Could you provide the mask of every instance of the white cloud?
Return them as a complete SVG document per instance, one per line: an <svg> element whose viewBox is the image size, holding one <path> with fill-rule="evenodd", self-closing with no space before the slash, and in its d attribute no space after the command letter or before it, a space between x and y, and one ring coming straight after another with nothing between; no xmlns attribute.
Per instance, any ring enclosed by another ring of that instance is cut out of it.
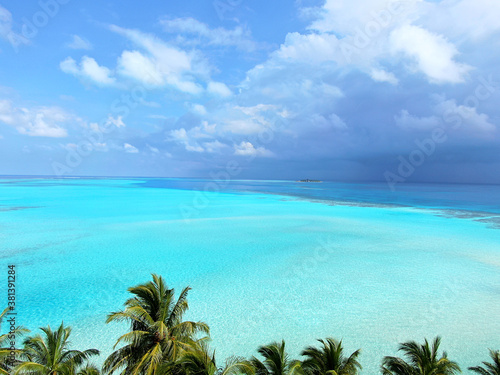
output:
<svg viewBox="0 0 500 375"><path fill-rule="evenodd" d="M240 156L269 157L273 156L273 153L263 147L259 147L255 148L253 144L250 142L246 141L242 141L239 145L234 145L234 154Z"/></svg>
<svg viewBox="0 0 500 375"><path fill-rule="evenodd" d="M450 131L455 132L461 132L465 134L469 137L481 137L485 134L490 134L496 132L497 128L490 120L489 115L482 113L478 113L477 108L464 105L458 105L455 100L446 100L443 96L435 95L436 105L432 108L434 115L423 117L419 117L412 115L406 110L402 110L395 118L396 124L406 130L430 130L439 127L450 127Z"/></svg>
<svg viewBox="0 0 500 375"><path fill-rule="evenodd" d="M419 117L411 115L407 110L402 110L399 115L395 116L395 120L397 125L403 129L414 130L429 130L433 129L437 127L441 124L439 117L435 116L423 117Z"/></svg>
<svg viewBox="0 0 500 375"><path fill-rule="evenodd" d="M210 124L206 121L202 121L202 122L201 126L199 126L193 127L190 131L194 138L209 138L213 137L216 132L216 124Z"/></svg>
<svg viewBox="0 0 500 375"><path fill-rule="evenodd" d="M243 119L238 119L226 120L224 124L224 129L229 132L233 134L240 135L248 135L257 134L266 128L264 125L251 118L247 118Z"/></svg>
<svg viewBox="0 0 500 375"><path fill-rule="evenodd" d="M102 124L94 123L90 123L88 126L89 129L93 131L100 132L106 134L110 132L113 128L113 127L118 128L122 128L126 127L126 125L123 121L123 117L121 116L113 117L112 115L108 115L107 119L102 122L100 123Z"/></svg>
<svg viewBox="0 0 500 375"><path fill-rule="evenodd" d="M124 147L125 152L130 153L137 153L140 151L137 148L128 143L125 143L123 147Z"/></svg>
<svg viewBox="0 0 500 375"><path fill-rule="evenodd" d="M239 106L235 106L234 108L239 110L245 114L251 116L259 116L261 113L265 112L270 111L276 112L277 111L279 107L275 105L269 104L261 104L263 103L252 106L247 107Z"/></svg>
<svg viewBox="0 0 500 375"><path fill-rule="evenodd" d="M377 69L375 68L371 71L370 75L373 80L380 82L386 82L390 83L394 85L398 84L398 79L391 73L381 69Z"/></svg>
<svg viewBox="0 0 500 375"><path fill-rule="evenodd" d="M308 28L310 32L304 33L292 32L287 34L284 42L280 47L262 67L266 70L282 68L292 64L318 65L323 70L347 67L364 72L376 81L397 84L398 80L394 73L380 68L388 62L394 67L399 62L413 61L410 72L423 72L432 83L459 83L464 81L471 67L456 60L459 52L453 43L440 34L431 31L421 26L414 26L413 23L426 24L429 14L439 7L441 11L452 3L465 3L471 0L448 0L433 4L419 0L326 0L322 6L307 9L307 14L315 18ZM461 17L452 21L459 25ZM443 15L440 19L452 19ZM484 3L490 0L479 0ZM492 9L499 5L492 5Z"/></svg>
<svg viewBox="0 0 500 375"><path fill-rule="evenodd" d="M159 153L159 149L155 147L148 145L147 145L149 149L152 153L158 154Z"/></svg>
<svg viewBox="0 0 500 375"><path fill-rule="evenodd" d="M195 81L197 77L202 77L207 74L208 69L204 61L200 59L196 53L188 53L175 47L169 45L158 38L148 34L135 30L127 29L112 25L109 29L127 38L145 51L124 51L118 61L118 70L120 74L133 78L147 85L151 85L160 87L168 85L172 86L181 91L192 94L198 94L203 91L202 87Z"/></svg>
<svg viewBox="0 0 500 375"><path fill-rule="evenodd" d="M286 119L290 114L283 105L263 104L263 103L252 106L240 106L229 103L225 105L220 107L216 110L210 112L210 118L217 123L218 134L223 136L256 135L260 133L270 134L276 131L275 127L276 121Z"/></svg>
<svg viewBox="0 0 500 375"><path fill-rule="evenodd" d="M387 27L392 24L400 22L404 22L408 13L415 9L415 8L422 0L360 0L356 1L348 0L326 0L324 4L320 7L313 9L313 14L314 12L317 19L310 24L309 29L324 33L334 32L340 35L352 35L356 33L358 28L362 30L369 28L368 26L377 23L380 28Z"/></svg>
<svg viewBox="0 0 500 375"><path fill-rule="evenodd" d="M99 65L92 57L84 56L79 65L72 57L68 57L60 63L60 67L63 72L87 79L99 85L111 85L115 83L115 79L111 75L111 71L107 68Z"/></svg>
<svg viewBox="0 0 500 375"><path fill-rule="evenodd" d="M126 126L124 122L123 121L123 117L121 116L117 116L116 118L111 115L109 115L106 121L106 125L112 124L113 125L119 128L121 127L125 127Z"/></svg>
<svg viewBox="0 0 500 375"><path fill-rule="evenodd" d="M200 40L209 45L222 46L233 46L246 51L254 51L257 45L251 39L250 31L242 26L236 26L234 29L230 30L220 27L214 28L210 28L208 25L190 17L180 18L171 19L163 18L160 22L166 32L179 34L184 34L198 36Z"/></svg>
<svg viewBox="0 0 500 375"><path fill-rule="evenodd" d="M434 30L438 30L447 35L461 38L472 39L476 43L478 39L487 37L499 31L500 25L498 21L500 13L500 2L496 0L449 0L429 5L429 10L424 17L420 21Z"/></svg>
<svg viewBox="0 0 500 375"><path fill-rule="evenodd" d="M81 37L77 35L73 35L72 38L71 42L70 42L65 45L69 48L74 49L91 50L93 47L91 43L88 40Z"/></svg>
<svg viewBox="0 0 500 375"><path fill-rule="evenodd" d="M202 116L206 115L207 114L207 110L206 109L203 105L199 104L193 104L192 107L192 111Z"/></svg>
<svg viewBox="0 0 500 375"><path fill-rule="evenodd" d="M415 60L418 69L428 76L431 82L438 83L456 83L463 82L467 73L471 68L470 66L454 61L454 57L459 53L454 45L441 35L432 33L420 27L411 25L405 25L393 31L390 37L390 42L395 52L402 52Z"/></svg>
<svg viewBox="0 0 500 375"><path fill-rule="evenodd" d="M217 96L224 97L228 97L232 95L232 92L224 83L212 81L208 84L207 90L209 93Z"/></svg>
<svg viewBox="0 0 500 375"><path fill-rule="evenodd" d="M320 64L327 61L338 62L343 61L339 40L334 34L319 34L313 33L304 35L297 32L287 33L285 41L280 47L280 49L276 52L276 56L281 59L311 64Z"/></svg>
<svg viewBox="0 0 500 375"><path fill-rule="evenodd" d="M457 104L455 100L443 100L435 106L435 111L442 114L443 118L455 126L459 117L458 128L466 132L473 134L477 134L477 132L488 133L496 132L497 128L490 120L488 115L483 113L478 113L477 108L468 106L463 104Z"/></svg>
<svg viewBox="0 0 500 375"><path fill-rule="evenodd" d="M148 85L158 86L162 86L166 84L165 78L153 60L145 56L138 51L123 51L123 52L118 61L118 72L123 75L128 76Z"/></svg>
<svg viewBox="0 0 500 375"><path fill-rule="evenodd" d="M188 132L183 128L179 128L181 129L176 129L169 132L169 139L174 141L183 145L187 151L196 152L203 152L205 151L203 147L202 147L194 141L194 142L189 138Z"/></svg>
<svg viewBox="0 0 500 375"><path fill-rule="evenodd" d="M187 51L168 43L153 35L136 30L123 28L112 24L109 29L131 41L137 47L132 50L124 50L118 58L115 70L119 75L139 82L147 87L162 88L171 87L188 94L197 95L205 91L202 84L207 81L207 92L215 96L226 97L233 95L231 91L224 83L210 81L210 75L213 69L200 51L194 49ZM114 85L117 79L109 68L99 65L92 57L84 56L79 64L70 56L60 63L61 70L65 72L91 81L100 85ZM75 35L69 46L73 48L88 48L92 46L79 36ZM221 33L218 43L229 42L229 35L240 35L238 30L223 37ZM204 25L192 19L188 23L197 27ZM128 85L118 85L123 88ZM178 24L174 27L182 27Z"/></svg>
<svg viewBox="0 0 500 375"><path fill-rule="evenodd" d="M233 134L244 135L249 135L256 134L272 127L272 124L268 117L280 116L280 107L275 105L267 104L257 104L259 105L245 107L241 106L234 106L232 111L228 111L226 117L223 121L223 129Z"/></svg>
<svg viewBox="0 0 500 375"><path fill-rule="evenodd" d="M207 142L203 143L203 146L206 152L211 153L215 153L220 152L221 149L228 147L227 145L217 140L209 142Z"/></svg>
<svg viewBox="0 0 500 375"><path fill-rule="evenodd" d="M199 125L187 130L183 128L173 130L168 133L168 139L180 144L184 146L187 151L196 152L215 152L222 148L223 144L216 140L208 141L214 139L217 133L216 124L210 124L206 121L204 121Z"/></svg>
<svg viewBox="0 0 500 375"><path fill-rule="evenodd" d="M12 102L8 100L0 100L0 121L17 129L20 134L31 136L60 138L68 135L67 130L64 125L75 118L60 108L56 107L46 107L26 108L14 106Z"/></svg>

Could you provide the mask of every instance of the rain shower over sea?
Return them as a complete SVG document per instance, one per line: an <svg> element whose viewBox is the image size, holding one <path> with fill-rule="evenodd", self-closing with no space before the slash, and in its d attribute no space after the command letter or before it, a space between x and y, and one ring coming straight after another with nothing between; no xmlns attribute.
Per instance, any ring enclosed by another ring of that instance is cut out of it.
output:
<svg viewBox="0 0 500 375"><path fill-rule="evenodd" d="M105 324L107 314L121 309L128 296L127 288L150 280L152 273L161 274L176 291L190 285L188 320L204 320L211 328L212 344L220 361L232 355L254 356L258 346L284 339L291 355L296 358L305 346L314 345L316 339L330 337L342 339L347 352L362 348L360 360L364 374L376 374L383 355L396 355L399 342L443 336L442 348L465 369L487 359L487 348L500 349L500 187L493 185L400 184L394 193L384 184L356 184L242 180L219 183L220 192L204 192L209 180L146 178L71 178L64 179L3 177L0 181L0 237L2 265L16 265L16 297L17 323L35 331L39 327L64 323L73 327L72 345L80 349L98 348L103 359L110 354L115 341L128 327L118 324Z"/></svg>

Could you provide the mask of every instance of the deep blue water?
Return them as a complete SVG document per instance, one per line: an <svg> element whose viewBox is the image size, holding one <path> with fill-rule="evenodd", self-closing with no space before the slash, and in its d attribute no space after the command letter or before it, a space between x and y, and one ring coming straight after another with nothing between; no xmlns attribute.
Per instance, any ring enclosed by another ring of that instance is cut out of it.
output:
<svg viewBox="0 0 500 375"><path fill-rule="evenodd" d="M149 179L143 182L138 183L138 186L158 188L164 188L194 190L209 190L216 186L222 191L237 192L249 192L270 193L284 195L291 195L303 198L353 203L367 203L377 205L384 204L428 208L480 211L500 213L500 185L488 185L428 184L415 184L411 183L399 184L395 191L391 191L386 183L345 183L333 182L309 183L290 181L226 180L182 179Z"/></svg>

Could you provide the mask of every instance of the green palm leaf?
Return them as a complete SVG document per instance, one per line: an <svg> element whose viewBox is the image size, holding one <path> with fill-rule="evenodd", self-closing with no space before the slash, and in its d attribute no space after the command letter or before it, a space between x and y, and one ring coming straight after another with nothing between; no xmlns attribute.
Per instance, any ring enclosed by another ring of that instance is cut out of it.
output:
<svg viewBox="0 0 500 375"><path fill-rule="evenodd" d="M184 288L176 301L174 289L169 289L161 276L153 274L152 281L127 289L134 296L126 301L124 310L110 314L107 319L107 323L114 321L126 321L130 323L130 331L118 338L114 348L123 345L112 353L104 362L103 371L109 374L113 373L147 375L163 374L167 367L172 370L172 364L185 353L191 351L197 346L197 334L209 334L209 328L205 323L199 322L183 321L183 316L188 308L187 298L190 287Z"/></svg>
<svg viewBox="0 0 500 375"><path fill-rule="evenodd" d="M426 338L423 344L419 344L414 341L407 342L400 344L399 351L403 352L407 360L397 357L385 356L382 362L381 371L384 375L453 375L460 372L460 367L456 363L449 360L445 351L439 358L438 352L441 341L440 337L436 337L431 346Z"/></svg>
<svg viewBox="0 0 500 375"><path fill-rule="evenodd" d="M489 353L492 360L492 362L491 363L487 362L482 362L484 366L481 366L469 367L469 370L473 371L478 374L483 375L500 375L500 350L493 351L490 348Z"/></svg>
<svg viewBox="0 0 500 375"><path fill-rule="evenodd" d="M59 374L64 375L72 375L92 357L98 355L99 351L95 349L89 349L84 351L72 350L69 349L69 337L72 329L61 324L57 330L53 331L50 326L41 328L43 335L37 335L32 337L28 337L24 342L23 356L25 360L14 368L14 374L39 375Z"/></svg>
<svg viewBox="0 0 500 375"><path fill-rule="evenodd" d="M357 359L360 354L360 350L357 350L348 357L344 356L344 349L342 345L342 341L339 342L332 338L328 338L325 340L318 340L321 344L321 348L313 347L307 347L301 354L307 357L302 364L304 371L307 375L355 375L362 368Z"/></svg>

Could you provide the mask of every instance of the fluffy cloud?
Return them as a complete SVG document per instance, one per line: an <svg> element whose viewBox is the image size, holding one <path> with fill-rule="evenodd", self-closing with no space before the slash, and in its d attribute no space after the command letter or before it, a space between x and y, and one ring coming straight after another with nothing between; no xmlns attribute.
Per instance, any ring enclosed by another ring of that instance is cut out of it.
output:
<svg viewBox="0 0 500 375"><path fill-rule="evenodd" d="M210 81L207 87L207 91L211 94L222 97L228 97L232 95L232 93L230 89L223 83L220 82Z"/></svg>
<svg viewBox="0 0 500 375"><path fill-rule="evenodd" d="M446 100L442 97L441 100L435 107L435 111L441 113L446 122L450 124L454 129L463 131L473 137L476 136L481 136L481 133L486 134L491 134L497 131L497 126L492 123L488 115L484 113L479 113L477 108L465 105L466 104L457 104L456 100L450 99Z"/></svg>
<svg viewBox="0 0 500 375"><path fill-rule="evenodd" d="M70 42L65 45L69 48L74 49L91 50L93 47L91 43L87 40L77 35L73 35L72 38L71 42Z"/></svg>
<svg viewBox="0 0 500 375"><path fill-rule="evenodd" d="M484 113L479 113L476 107L471 107L463 104L459 105L455 100L447 99L436 94L432 99L436 102L432 107L433 115L420 117L411 114L406 110L402 110L395 118L396 124L404 130L411 131L431 130L438 127L447 128L452 133L462 134L466 135L468 139L478 138L482 138L486 135L491 135L497 131L497 127L491 121L488 115Z"/></svg>
<svg viewBox="0 0 500 375"><path fill-rule="evenodd" d="M492 35L500 30L500 23L497 21L500 14L500 2L493 0L466 0L452 1L448 0L432 4L428 3L429 8L421 22L435 30L445 34L456 38L471 39L475 42Z"/></svg>
<svg viewBox="0 0 500 375"><path fill-rule="evenodd" d="M288 33L284 42L278 51L274 55L280 59L311 64L320 64L326 62L340 62L344 59L340 47L340 41L334 34L319 34L313 33L304 35L297 32Z"/></svg>
<svg viewBox="0 0 500 375"><path fill-rule="evenodd" d="M420 27L410 25L406 25L394 30L391 34L390 39L393 49L397 52L402 52L415 60L417 68L429 77L430 81L436 83L455 83L464 82L465 76L471 67L453 60L458 52L454 45L447 41L443 36L432 33Z"/></svg>
<svg viewBox="0 0 500 375"><path fill-rule="evenodd" d="M118 58L115 70L119 75L135 80L147 87L163 88L172 87L182 92L195 95L201 93L205 90L198 81L203 80L209 81L209 77L211 69L199 52L195 51L188 52L171 45L152 35L137 30L127 29L112 24L109 29L131 41L138 48L133 50L124 50ZM63 72L85 79L102 86L116 84L117 79L109 68L99 65L93 57L84 56L79 64L70 56L60 63L60 67ZM223 83L215 83L209 93L221 96L230 96L230 91ZM73 48L91 48L90 44L80 37L75 35L69 46ZM120 83L120 87L127 87Z"/></svg>
<svg viewBox="0 0 500 375"><path fill-rule="evenodd" d="M158 148L148 145L147 145L149 150L153 153L158 154L160 152Z"/></svg>
<svg viewBox="0 0 500 375"><path fill-rule="evenodd" d="M99 132L105 134L109 133L111 129L115 128L114 127L118 128L122 128L126 127L126 125L123 121L123 117L121 116L113 117L112 115L108 115L107 119L101 122L101 124L94 122L93 122L88 125L89 126L85 125L83 126L86 127L90 130L95 132Z"/></svg>
<svg viewBox="0 0 500 375"><path fill-rule="evenodd" d="M203 152L216 152L225 146L222 143L215 139L216 133L216 125L214 124L210 125L207 121L203 121L201 125L193 127L187 131L185 128L181 128L172 130L168 133L168 140L173 141L184 146L187 151L200 153Z"/></svg>
<svg viewBox="0 0 500 375"><path fill-rule="evenodd" d="M399 115L395 116L395 120L397 125L403 129L418 130L430 130L435 128L441 125L441 119L436 116L423 117L419 117L412 115L406 110L402 110Z"/></svg>
<svg viewBox="0 0 500 375"><path fill-rule="evenodd" d="M42 107L30 108L16 107L10 100L0 100L0 122L13 127L21 134L39 137L51 137L55 138L66 137L68 133L65 125L71 120L75 120L75 118L63 110L57 107Z"/></svg>
<svg viewBox="0 0 500 375"><path fill-rule="evenodd" d="M106 121L106 127L107 127L111 124L117 127L118 128L124 127L126 126L124 122L123 121L123 117L121 116L114 117L110 115L109 115Z"/></svg>
<svg viewBox="0 0 500 375"><path fill-rule="evenodd" d="M144 51L123 51L118 61L118 70L121 74L135 79L146 85L151 85L160 87L168 85L172 86L183 92L191 94L197 94L203 91L202 87L196 82L196 77L205 77L209 70L204 61L195 53L189 53L170 45L151 35L135 30L127 29L112 25L110 30L127 38Z"/></svg>
<svg viewBox="0 0 500 375"><path fill-rule="evenodd" d="M139 153L139 150L135 147L128 143L125 143L123 146L125 152L130 153Z"/></svg>
<svg viewBox="0 0 500 375"><path fill-rule="evenodd" d="M326 0L322 6L310 9L310 14L314 16L315 20L309 25L308 29L324 33L334 32L343 36L355 34L360 29L366 29L368 25L375 22L379 24L379 28L386 27L392 24L400 22L406 22L409 13L413 11L421 0L361 0L357 1L343 0Z"/></svg>
<svg viewBox="0 0 500 375"><path fill-rule="evenodd" d="M179 128L181 129L177 129L170 131L169 135L169 139L174 141L183 145L187 151L196 152L202 152L205 150L195 141L191 140L189 134L188 136L188 132L183 128Z"/></svg>
<svg viewBox="0 0 500 375"><path fill-rule="evenodd" d="M118 61L118 71L122 74L133 78L147 85L160 86L164 85L166 83L163 75L153 60L145 56L138 51L124 51Z"/></svg>
<svg viewBox="0 0 500 375"><path fill-rule="evenodd" d="M432 83L459 83L464 81L471 67L456 60L459 52L456 46L442 35L420 26L413 25L415 21L433 26L430 22L425 22L427 14L439 5L430 5L417 0L361 0L356 2L345 0L327 0L323 6L309 9L308 14L316 19L309 25L309 33L292 32L287 35L284 42L273 55L275 65L285 61L289 63L298 63L320 65L331 64L331 68L348 66L366 73L375 81L395 84L399 81L394 72L387 70L388 55L392 54L391 59L392 67L397 62L406 63L409 59L414 63L407 65L409 73L423 72ZM441 8L448 6L438 3ZM463 0L459 4L467 2Z"/></svg>
<svg viewBox="0 0 500 375"><path fill-rule="evenodd" d="M171 43L166 42L155 36L138 30L125 28L114 25L110 25L108 29L132 42L135 48L123 50L117 59L117 63L113 71L106 67L98 65L94 58L85 55L79 65L71 56L67 58L59 64L62 71L101 85L114 85L118 87L128 87L127 79L136 81L148 88L173 88L186 94L197 95L205 92L213 96L221 98L228 98L233 94L226 84L212 80L210 76L215 69L211 66L200 50L192 49L188 51ZM234 30L216 29L215 34L205 25L193 19L162 20L165 27L172 30L182 30L182 32L199 34L204 37L210 36L211 43L221 45L236 44L247 34L238 28ZM93 46L78 35L74 35L73 40L68 46L72 48L89 49ZM117 73L116 77L113 72Z"/></svg>
<svg viewBox="0 0 500 375"><path fill-rule="evenodd" d="M216 153L221 152L221 150L228 147L227 145L217 140L213 140L215 141L205 142L204 141L203 146L206 152L211 153Z"/></svg>
<svg viewBox="0 0 500 375"><path fill-rule="evenodd" d="M115 79L111 75L111 71L107 68L99 65L92 57L84 56L79 65L72 57L68 57L60 63L60 68L63 72L77 76L103 86L109 85L113 85L115 83Z"/></svg>
<svg viewBox="0 0 500 375"><path fill-rule="evenodd" d="M263 147L257 147L257 148L250 142L246 141L242 141L239 145L234 145L234 154L240 156L264 157L269 157L273 156L273 153Z"/></svg>
<svg viewBox="0 0 500 375"><path fill-rule="evenodd" d="M178 18L173 19L163 18L160 21L165 31L169 33L182 34L199 37L199 41L209 45L220 46L231 46L251 52L256 49L256 43L251 40L250 31L242 26L238 26L231 30L220 27L211 29L208 25L190 17Z"/></svg>
<svg viewBox="0 0 500 375"><path fill-rule="evenodd" d="M200 104L193 104L191 107L193 112L198 114L202 116L207 115L208 111L207 113L206 107Z"/></svg>
<svg viewBox="0 0 500 375"><path fill-rule="evenodd" d="M279 118L283 118L287 115L281 106L261 103L253 106L224 106L222 111L216 115L220 125L220 129L232 135L246 136L250 136L265 132L272 129L275 119Z"/></svg>
<svg viewBox="0 0 500 375"><path fill-rule="evenodd" d="M381 82L387 82L395 85L399 82L398 80L393 73L388 72L382 69L379 69L373 68L370 74L371 78L376 81Z"/></svg>

